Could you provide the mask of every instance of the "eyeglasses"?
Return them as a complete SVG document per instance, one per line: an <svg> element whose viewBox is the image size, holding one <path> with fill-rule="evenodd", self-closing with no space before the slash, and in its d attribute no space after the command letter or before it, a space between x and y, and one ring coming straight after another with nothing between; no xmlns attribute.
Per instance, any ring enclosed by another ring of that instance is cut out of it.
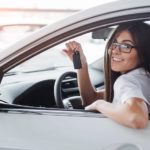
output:
<svg viewBox="0 0 150 150"><path fill-rule="evenodd" d="M115 42L111 44L110 49L113 50L117 48L118 48L120 52L126 53L130 53L132 49L132 48L136 48L136 46L133 46L129 44L125 43L119 43Z"/></svg>

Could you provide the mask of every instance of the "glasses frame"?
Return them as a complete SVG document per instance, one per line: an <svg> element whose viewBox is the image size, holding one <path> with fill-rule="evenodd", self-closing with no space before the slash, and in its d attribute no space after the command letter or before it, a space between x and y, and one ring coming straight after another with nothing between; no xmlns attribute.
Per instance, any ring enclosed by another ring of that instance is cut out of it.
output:
<svg viewBox="0 0 150 150"><path fill-rule="evenodd" d="M119 51L125 53L131 53L131 50L134 48L136 48L136 46L131 45L127 43L120 43L114 42L110 45L110 49L113 50L117 48L118 48ZM125 49L126 49L126 50L125 51Z"/></svg>

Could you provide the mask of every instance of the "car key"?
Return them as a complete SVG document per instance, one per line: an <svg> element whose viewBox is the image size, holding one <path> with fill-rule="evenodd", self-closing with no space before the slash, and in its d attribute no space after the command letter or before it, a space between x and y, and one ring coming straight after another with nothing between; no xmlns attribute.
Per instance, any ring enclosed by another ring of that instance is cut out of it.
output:
<svg viewBox="0 0 150 150"><path fill-rule="evenodd" d="M73 56L73 61L74 69L81 69L82 67L80 56L80 55L79 51L76 51L75 49Z"/></svg>

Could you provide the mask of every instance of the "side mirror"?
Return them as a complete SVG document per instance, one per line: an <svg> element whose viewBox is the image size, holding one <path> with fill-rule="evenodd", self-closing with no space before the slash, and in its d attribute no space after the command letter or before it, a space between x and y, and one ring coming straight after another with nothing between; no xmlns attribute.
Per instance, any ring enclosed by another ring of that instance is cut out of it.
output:
<svg viewBox="0 0 150 150"><path fill-rule="evenodd" d="M113 30L113 28L104 28L102 29L96 30L92 32L92 38L95 39L101 39L106 40L110 34Z"/></svg>

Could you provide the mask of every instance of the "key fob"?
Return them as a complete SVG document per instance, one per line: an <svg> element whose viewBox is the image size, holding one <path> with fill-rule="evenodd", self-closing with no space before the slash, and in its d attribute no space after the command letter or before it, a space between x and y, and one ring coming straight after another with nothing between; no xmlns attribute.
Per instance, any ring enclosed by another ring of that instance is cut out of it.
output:
<svg viewBox="0 0 150 150"><path fill-rule="evenodd" d="M73 55L73 61L74 69L81 69L82 67L80 56L80 55L79 51L75 51Z"/></svg>

